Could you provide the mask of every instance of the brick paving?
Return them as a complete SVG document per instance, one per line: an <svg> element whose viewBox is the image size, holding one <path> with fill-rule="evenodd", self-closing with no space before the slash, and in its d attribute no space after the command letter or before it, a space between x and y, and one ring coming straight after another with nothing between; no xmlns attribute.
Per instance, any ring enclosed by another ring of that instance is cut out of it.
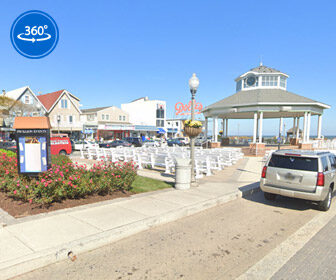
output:
<svg viewBox="0 0 336 280"><path fill-rule="evenodd" d="M288 279L303 280L313 280L336 279L336 236L335 232L336 228L336 217L335 217L323 228L300 250L276 273L273 275L272 280L283 280Z"/></svg>

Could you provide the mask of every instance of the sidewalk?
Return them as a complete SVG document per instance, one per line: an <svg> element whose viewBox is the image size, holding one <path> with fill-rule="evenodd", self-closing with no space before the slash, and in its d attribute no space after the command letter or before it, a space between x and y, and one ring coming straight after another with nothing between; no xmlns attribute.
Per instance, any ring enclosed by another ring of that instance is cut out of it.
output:
<svg viewBox="0 0 336 280"><path fill-rule="evenodd" d="M261 158L252 157L243 159L234 166L225 169L212 176L206 177L199 180L199 186L188 190L180 191L173 189L169 189L149 193L134 195L128 198L123 198L86 205L18 219L7 218L7 226L0 228L0 279L6 279L67 258L70 251L75 255L82 252L94 249L158 225L176 220L251 193L258 190L259 184L260 172L262 165Z"/></svg>

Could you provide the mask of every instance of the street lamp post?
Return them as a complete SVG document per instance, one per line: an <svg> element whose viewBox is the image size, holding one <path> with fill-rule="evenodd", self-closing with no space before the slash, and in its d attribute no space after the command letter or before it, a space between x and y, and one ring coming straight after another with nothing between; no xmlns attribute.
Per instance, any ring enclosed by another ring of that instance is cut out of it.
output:
<svg viewBox="0 0 336 280"><path fill-rule="evenodd" d="M58 135L60 133L59 129L60 123L61 118L59 114L57 117L58 129Z"/></svg>
<svg viewBox="0 0 336 280"><path fill-rule="evenodd" d="M196 92L198 88L199 84L199 79L197 78L195 73L194 72L192 76L189 80L189 84L191 95L191 121L194 121L194 116L195 98ZM195 138L193 137L191 137L190 146L190 155L192 168L191 169L191 183L195 183L196 182L195 175L195 161L194 157L195 145Z"/></svg>

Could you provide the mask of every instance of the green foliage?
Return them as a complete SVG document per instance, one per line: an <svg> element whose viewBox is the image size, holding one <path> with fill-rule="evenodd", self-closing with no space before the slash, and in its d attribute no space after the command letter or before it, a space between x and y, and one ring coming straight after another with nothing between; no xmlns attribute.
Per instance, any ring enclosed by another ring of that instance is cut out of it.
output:
<svg viewBox="0 0 336 280"><path fill-rule="evenodd" d="M16 153L12 151L3 149L0 149L0 154L5 153L7 156L12 157L16 157Z"/></svg>
<svg viewBox="0 0 336 280"><path fill-rule="evenodd" d="M56 165L60 165L70 163L72 163L72 161L68 156L64 155L51 155L51 163Z"/></svg>
<svg viewBox="0 0 336 280"><path fill-rule="evenodd" d="M52 166L48 171L41 173L39 177L35 178L19 175L17 171L17 161L16 157L10 157L5 152L0 155L0 191L4 192L10 197L25 201L33 202L44 205L63 200L68 198L73 199L84 197L91 194L98 194L102 195L110 193L116 190L130 190L133 182L136 176L136 165L132 162L125 163L123 162L116 162L114 163L101 161L89 169L84 165L80 165L69 161L68 157L60 156L53 157L53 162Z"/></svg>

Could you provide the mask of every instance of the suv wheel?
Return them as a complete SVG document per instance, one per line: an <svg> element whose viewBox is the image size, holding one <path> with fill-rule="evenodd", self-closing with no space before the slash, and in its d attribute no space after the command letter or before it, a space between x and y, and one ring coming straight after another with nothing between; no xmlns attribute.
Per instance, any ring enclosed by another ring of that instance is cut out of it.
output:
<svg viewBox="0 0 336 280"><path fill-rule="evenodd" d="M264 196L266 200L273 201L276 199L276 194L264 192Z"/></svg>
<svg viewBox="0 0 336 280"><path fill-rule="evenodd" d="M319 202L318 204L319 210L324 211L328 211L330 207L332 198L332 190L333 189L329 188L329 191L325 199L325 200Z"/></svg>

